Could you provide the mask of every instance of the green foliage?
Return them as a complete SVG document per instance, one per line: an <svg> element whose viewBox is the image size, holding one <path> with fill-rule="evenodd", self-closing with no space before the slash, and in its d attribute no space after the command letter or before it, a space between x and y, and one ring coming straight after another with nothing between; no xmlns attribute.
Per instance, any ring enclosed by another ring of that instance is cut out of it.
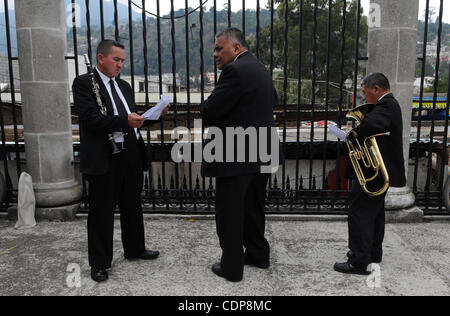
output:
<svg viewBox="0 0 450 316"><path fill-rule="evenodd" d="M438 82L438 93L447 93L448 91L449 78L449 74L448 72L445 74L440 76ZM433 79L433 86L432 86L424 91L426 92L434 92L434 83L435 81Z"/></svg>
<svg viewBox="0 0 450 316"><path fill-rule="evenodd" d="M354 77L357 17L357 1L347 1L345 32L345 49L342 55L342 33L343 21L342 17L344 0L334 1L331 9L330 34L330 43L329 48L327 43L329 14L328 1L317 1L316 64L315 70L317 83L316 92L316 103L323 103L326 97L326 87L327 73L329 76L329 80L335 84L329 87L329 100L337 108L340 98L340 90L335 86L341 82L341 62L344 62L342 77L344 81ZM314 0L303 0L303 18L300 23L300 1L289 0L288 23L288 32L287 75L289 79L287 101L294 104L298 102L298 78L302 79L302 83L313 80L313 71L314 23ZM274 51L273 62L274 68L284 69L285 27L285 0L275 0L279 4L277 17L274 21ZM261 31L260 58L265 65L270 65L270 25ZM360 56L366 56L368 29L366 17L362 16L360 28ZM283 76L277 77L276 86L281 103L284 97L284 91ZM301 102L311 103L312 92L310 96L303 95L303 87L302 89ZM252 50L256 52L256 41L252 40L251 45ZM327 72L327 66L328 52L330 72ZM300 47L300 28L302 32L301 50ZM344 91L343 100L347 98ZM301 68L299 61L301 56Z"/></svg>
<svg viewBox="0 0 450 316"><path fill-rule="evenodd" d="M214 25L214 10L203 11L203 37L200 36L200 14L199 10L189 15L188 20L189 62L189 77L199 76L201 71L201 60L200 56L201 38L203 39L203 73L214 72L214 66L213 51L215 38ZM186 18L175 19L174 27L175 61L175 70L183 84L187 84L186 37ZM146 21L148 75L158 75L158 41L157 32L158 24L156 18L148 17ZM161 65L162 73L172 73L173 68L172 57L172 24L170 19L161 19L160 25L161 47ZM133 49L134 71L135 75L144 75L144 54L143 25L142 21L133 21ZM256 10L246 10L245 23L246 36L253 37L256 31ZM77 30L79 54L87 53L86 26ZM120 40L126 47L127 59L130 59L129 38L129 25L120 25ZM228 10L216 11L217 23L217 32L228 27ZM91 27L92 46L94 51L101 38L100 27ZM231 19L231 25L242 29L242 11L232 12ZM260 27L265 28L270 22L270 11L261 8L260 15ZM114 26L110 26L105 29L105 38L114 38ZM125 62L122 74L127 75L131 73L131 63ZM68 30L68 36L69 50L73 49L72 30ZM185 15L185 10L181 9L174 13L175 17Z"/></svg>
<svg viewBox="0 0 450 316"><path fill-rule="evenodd" d="M345 49L342 54L343 5L345 0L333 1L330 26L330 46L327 45L328 29L328 0L317 0L316 66L315 104L325 103L327 73L331 82L328 95L331 107L337 107L342 96L338 83L354 76L356 40L357 0L347 0L345 32ZM200 12L196 11L188 16L188 28L189 56L186 60L186 18L176 19L174 25L175 65L172 61L172 24L170 19L161 19L160 25L161 47L161 73L171 73L174 69L185 86L187 82L187 62L189 62L189 77L198 77L202 69L200 50L203 39L203 73L214 71L213 49L214 41L214 10L203 11L203 38L200 34ZM288 17L288 43L287 66L288 86L287 101L294 104L298 102L298 82L301 77L301 103L310 104L312 98L314 23L314 0L303 0L303 20L299 24L299 0L289 0ZM255 10L246 10L245 23L245 33L252 52L269 68L270 64L270 9L261 8L260 12L259 47L257 51L256 38L257 23ZM284 69L284 24L285 0L274 0L278 7L274 13L273 68ZM146 18L148 75L155 75L159 73L157 20L151 16ZM143 27L142 21L134 20L132 26L133 62L135 75L143 75L145 70ZM368 26L366 17L361 16L360 35L360 56L366 56ZM86 27L77 29L78 53L83 54L87 52L87 44ZM121 24L119 34L121 41L126 46L127 60L131 58L130 54L129 25ZM218 32L228 26L228 11L224 9L216 12ZM284 99L284 77L282 72L273 77L281 103ZM93 55L100 38L100 28L92 26L91 32ZM231 14L231 25L242 29L242 10ZM105 30L105 38L114 38L114 26L110 25ZM131 73L131 62L126 62L122 74L127 75ZM69 50L73 49L72 31L68 30ZM193 79L190 87L200 87L199 79ZM185 10L178 10L174 16L184 16ZM345 102L348 98L347 92L343 91L342 98ZM302 31L301 51L299 45L300 27ZM329 72L326 71L329 52ZM343 62L343 72L341 72L341 62ZM298 62L301 56L301 68Z"/></svg>

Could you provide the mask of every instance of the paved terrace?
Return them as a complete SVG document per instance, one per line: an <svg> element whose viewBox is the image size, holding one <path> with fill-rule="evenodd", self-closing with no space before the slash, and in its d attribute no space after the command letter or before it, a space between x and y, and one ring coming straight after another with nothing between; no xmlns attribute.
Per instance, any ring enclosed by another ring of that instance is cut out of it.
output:
<svg viewBox="0 0 450 316"><path fill-rule="evenodd" d="M149 215L145 217L146 238L149 248L161 250L161 257L154 261L129 261L124 259L120 236L120 222L115 220L115 255L109 281L99 284L91 280L87 258L86 217L80 217L74 222L40 222L34 229L22 231L14 230L14 222L0 217L0 295L82 295L172 295L176 296L193 295L273 296L326 295L450 295L450 218L435 220L428 219L423 224L388 224L385 242L385 257L381 267L381 288L371 288L367 285L365 276L342 275L332 270L334 262L343 260L347 249L347 225L344 217L301 218L296 220L270 219L267 225L267 236L272 248L271 269L263 270L246 266L243 282L231 283L215 276L209 269L220 258L220 251L215 231L215 222L210 218L197 218L193 220L188 218ZM70 263L78 264L81 271L81 286L70 288L66 280L69 275L67 269Z"/></svg>

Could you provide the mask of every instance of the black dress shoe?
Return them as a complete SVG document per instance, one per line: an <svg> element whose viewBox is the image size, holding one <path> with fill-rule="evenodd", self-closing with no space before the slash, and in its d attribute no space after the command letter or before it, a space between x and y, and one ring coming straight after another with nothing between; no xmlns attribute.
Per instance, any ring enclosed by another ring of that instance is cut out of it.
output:
<svg viewBox="0 0 450 316"><path fill-rule="evenodd" d="M148 250L134 257L125 255L125 258L128 259L138 259L149 260L153 260L159 257L160 254L159 251L154 251Z"/></svg>
<svg viewBox="0 0 450 316"><path fill-rule="evenodd" d="M242 280L242 276L241 278L228 278L225 274L221 266L221 263L217 263L212 266L212 271L218 276L224 278L229 281L234 282L238 282Z"/></svg>
<svg viewBox="0 0 450 316"><path fill-rule="evenodd" d="M348 274L366 275L370 275L372 273L370 272L369 272L365 269L359 268L354 266L348 262L344 262L346 263L336 263L334 266L334 270L337 272Z"/></svg>
<svg viewBox="0 0 450 316"><path fill-rule="evenodd" d="M107 270L103 269L91 268L91 278L95 281L100 283L106 281L108 278L108 274Z"/></svg>
<svg viewBox="0 0 450 316"><path fill-rule="evenodd" d="M269 261L265 262L255 262L250 259L247 257L245 257L245 265L255 266L256 267L262 269L268 269L270 267L270 263Z"/></svg>
<svg viewBox="0 0 450 316"><path fill-rule="evenodd" d="M159 257L160 253L159 251L154 251L148 250L146 251L145 251L137 257L140 259L147 260L153 260Z"/></svg>

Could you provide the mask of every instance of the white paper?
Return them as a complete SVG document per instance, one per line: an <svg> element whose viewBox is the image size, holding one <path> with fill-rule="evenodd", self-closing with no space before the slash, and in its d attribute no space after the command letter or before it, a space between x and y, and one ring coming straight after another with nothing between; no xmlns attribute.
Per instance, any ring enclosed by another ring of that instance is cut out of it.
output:
<svg viewBox="0 0 450 316"><path fill-rule="evenodd" d="M342 141L345 141L347 137L347 133L337 127L336 125L330 125L329 127L329 131L339 139Z"/></svg>
<svg viewBox="0 0 450 316"><path fill-rule="evenodd" d="M161 95L161 99L156 106L152 108L143 114L144 119L147 120L157 120L160 118L161 114L166 107L170 104L171 100L170 96Z"/></svg>

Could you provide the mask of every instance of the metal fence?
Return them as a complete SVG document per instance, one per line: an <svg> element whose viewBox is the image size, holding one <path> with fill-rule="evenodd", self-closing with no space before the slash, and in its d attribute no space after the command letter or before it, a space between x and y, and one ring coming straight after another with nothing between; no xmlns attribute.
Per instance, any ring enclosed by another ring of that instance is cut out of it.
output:
<svg viewBox="0 0 450 316"><path fill-rule="evenodd" d="M128 64L122 74L130 83L135 92L139 111L143 112L155 104L154 98L169 92L172 97L172 111L158 127L142 131L150 153L151 170L145 176L143 199L147 212L210 213L214 205L214 179L199 176L199 165L194 163L173 163L170 153L174 142L169 136L174 127L184 126L190 129L194 127L194 120L200 118L199 104L205 100L218 78L218 72L212 58L214 35L225 26L241 27L248 39L252 52L266 65L272 76L281 100L274 112L286 159L279 172L271 177L267 191L269 212L281 213L345 214L347 209L347 181L344 177L346 150L343 143L329 135L326 128L332 121L341 127L348 124L344 114L358 102L359 84L365 73L367 42L367 17L363 15L361 1L329 0L325 1L311 0L228 1L221 9L216 0L184 1L184 7L176 10L172 0L170 13L162 17L160 0L152 13L143 0L134 0L125 5L116 1L90 0L78 1L67 1L72 24L68 29L68 60L72 62L75 76L85 71L78 56L87 53L92 59L96 45L101 39L114 38L126 46ZM438 81L442 76L440 57L443 27L443 4L442 0L437 25L437 54L434 65L435 79L429 108L425 104L425 84L429 27L429 0L428 0L424 25L422 54L419 59L421 66L421 86L416 107L413 111L413 120L410 155L410 184L416 196L416 204L424 209L427 214L445 214L446 210L442 199L448 164L447 147L449 88L444 102L439 101ZM6 191L3 208L14 202L17 194L14 186L25 164L23 137L20 133L20 104L14 81L13 62L18 58L12 53L11 34L15 28L9 23L8 0L4 0L5 28L9 76L8 91L1 93L0 121L2 130L1 148ZM77 119L74 114L74 143L75 161L78 161L79 146L76 139ZM84 189L84 205L87 209L86 183L81 177ZM437 112L445 112L441 120L437 119Z"/></svg>

